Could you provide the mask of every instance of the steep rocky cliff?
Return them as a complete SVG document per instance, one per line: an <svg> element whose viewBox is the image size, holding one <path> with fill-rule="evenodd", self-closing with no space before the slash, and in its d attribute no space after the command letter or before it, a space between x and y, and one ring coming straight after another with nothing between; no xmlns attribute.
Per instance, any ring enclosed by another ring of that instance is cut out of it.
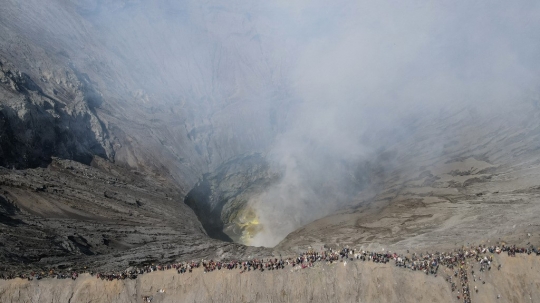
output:
<svg viewBox="0 0 540 303"><path fill-rule="evenodd" d="M103 101L101 95L94 90L87 76L72 70L66 73L66 78L61 80L63 85L55 85L50 96L27 74L18 70L12 63L0 62L0 98L2 102L1 114L2 129L0 158L4 167L24 168L44 166L50 162L52 156L75 160L86 164L90 163L94 155L106 158L114 158L114 154L106 127L96 115L95 108L100 106ZM55 81L55 79L42 78L41 82Z"/></svg>

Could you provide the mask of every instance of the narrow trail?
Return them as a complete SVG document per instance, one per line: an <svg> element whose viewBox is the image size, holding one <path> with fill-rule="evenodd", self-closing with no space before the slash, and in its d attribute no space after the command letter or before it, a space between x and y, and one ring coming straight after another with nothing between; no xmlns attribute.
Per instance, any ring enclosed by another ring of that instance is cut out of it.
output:
<svg viewBox="0 0 540 303"><path fill-rule="evenodd" d="M471 303L471 298L469 289L468 272L468 261L464 256L461 261L460 270L459 274L461 286L461 296L464 303ZM459 294L458 297L459 299Z"/></svg>

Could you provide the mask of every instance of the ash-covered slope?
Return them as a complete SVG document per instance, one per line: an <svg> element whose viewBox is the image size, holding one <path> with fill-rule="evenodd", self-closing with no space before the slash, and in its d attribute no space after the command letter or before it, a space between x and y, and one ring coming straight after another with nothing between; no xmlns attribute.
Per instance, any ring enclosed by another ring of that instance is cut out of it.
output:
<svg viewBox="0 0 540 303"><path fill-rule="evenodd" d="M0 256L2 272L17 272L33 270L46 270L53 267L81 270L85 267L104 270L120 270L131 266L189 258L226 258L270 253L268 251L210 239L192 211L183 202L183 194L166 179L118 167L96 157L90 166L71 161L54 158L49 167L14 171L4 168L0 169L0 221Z"/></svg>
<svg viewBox="0 0 540 303"><path fill-rule="evenodd" d="M265 51L274 41L258 29L263 16L256 14L256 6L240 6L236 8L197 6L197 0L189 3L132 1L125 2L56 0L52 1L5 1L0 8L0 164L2 168L0 222L2 242L0 253L5 270L53 266L79 267L87 265L120 269L132 263L192 257L253 254L259 250L212 240L208 237L192 211L183 202L185 195L203 175L232 157L266 149L284 122L276 112L287 98L282 79L278 75L284 63L274 52ZM219 23L225 19L229 20L227 30L220 29ZM181 15L189 7L189 16Z"/></svg>
<svg viewBox="0 0 540 303"><path fill-rule="evenodd" d="M370 188L351 201L350 205L337 213L311 223L290 234L277 247L300 247L317 243L348 245L360 243L373 247L394 249L399 248L420 249L432 247L448 247L470 243L487 243L497 241L507 241L526 245L540 241L540 197L538 188L540 172L540 123L540 110L538 102L534 101L516 102L501 109L471 107L443 112L438 115L413 120L401 130L407 134L384 151L394 155L386 160L392 169L379 172L379 178Z"/></svg>
<svg viewBox="0 0 540 303"><path fill-rule="evenodd" d="M2 114L3 118L2 159L4 166L33 167L47 164L52 155L88 163L94 154L141 170L157 172L174 177L179 186L187 191L202 175L234 156L247 152L264 150L283 124L276 111L284 110L286 95L282 77L277 77L284 63L272 48L274 41L264 31L264 16L256 15L256 6L214 7L192 3L177 4L167 1L162 4L142 2L67 1L59 0L44 4L39 1L7 1L0 9L0 46ZM228 27L219 27L224 18L228 21Z"/></svg>

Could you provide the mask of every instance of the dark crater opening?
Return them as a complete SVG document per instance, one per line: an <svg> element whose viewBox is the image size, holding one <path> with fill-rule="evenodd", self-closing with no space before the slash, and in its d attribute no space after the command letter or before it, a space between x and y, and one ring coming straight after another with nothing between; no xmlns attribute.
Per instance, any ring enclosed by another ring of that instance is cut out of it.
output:
<svg viewBox="0 0 540 303"><path fill-rule="evenodd" d="M202 180L189 192L184 201L189 207L193 209L208 235L213 238L228 242L232 242L231 238L223 232L224 224L220 214L225 203L219 203L213 207L212 206L211 199L212 193L210 181L206 179L209 176L205 174Z"/></svg>
<svg viewBox="0 0 540 303"><path fill-rule="evenodd" d="M277 180L280 175L271 171L268 164L262 155L257 153L237 157L221 165L212 173L204 174L202 179L193 187L184 199L184 203L193 209L208 235L213 238L229 242L246 243L241 240L245 235L244 231L248 226L241 222L242 214L250 207L249 203L250 199L262 193L264 189Z"/></svg>

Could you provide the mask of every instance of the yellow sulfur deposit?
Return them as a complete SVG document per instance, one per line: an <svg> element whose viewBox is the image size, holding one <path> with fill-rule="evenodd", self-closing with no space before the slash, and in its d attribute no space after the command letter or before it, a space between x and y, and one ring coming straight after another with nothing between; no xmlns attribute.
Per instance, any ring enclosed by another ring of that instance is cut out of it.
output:
<svg viewBox="0 0 540 303"><path fill-rule="evenodd" d="M259 218L256 213L254 209L248 206L240 211L238 213L225 232L232 238L238 242L247 245L249 245L252 238L259 233L263 229L263 225L260 223Z"/></svg>

